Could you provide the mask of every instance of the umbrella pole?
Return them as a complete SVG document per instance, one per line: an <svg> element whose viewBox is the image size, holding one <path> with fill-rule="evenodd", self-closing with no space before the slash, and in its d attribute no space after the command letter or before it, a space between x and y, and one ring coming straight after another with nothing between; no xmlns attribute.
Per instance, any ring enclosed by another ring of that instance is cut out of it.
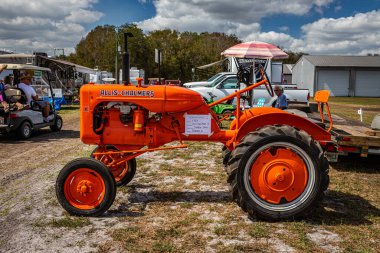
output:
<svg viewBox="0 0 380 253"><path fill-rule="evenodd" d="M249 98L248 105L251 107L253 107L253 92L255 91L251 90L249 92L248 90L248 95L247 97ZM252 75L253 75L252 82L255 83L257 82L256 74L255 69L255 58L253 58L253 66L252 70L253 68Z"/></svg>

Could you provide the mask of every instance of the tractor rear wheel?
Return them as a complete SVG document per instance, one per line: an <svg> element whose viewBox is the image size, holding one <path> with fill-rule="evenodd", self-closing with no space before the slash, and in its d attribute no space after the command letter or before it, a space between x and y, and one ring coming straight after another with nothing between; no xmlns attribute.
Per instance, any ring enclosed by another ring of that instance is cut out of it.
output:
<svg viewBox="0 0 380 253"><path fill-rule="evenodd" d="M56 183L56 194L59 202L66 211L72 215L83 216L99 216L109 209L115 199L116 193L116 186L115 181L108 167L102 163L92 158L79 158L68 163L59 173Z"/></svg>
<svg viewBox="0 0 380 253"><path fill-rule="evenodd" d="M231 151L225 146L223 146L222 151L223 161L223 165L226 166L227 166L228 161L230 157Z"/></svg>
<svg viewBox="0 0 380 253"><path fill-rule="evenodd" d="M124 163L118 164L111 164L116 160L121 158L125 155L121 154L105 155L99 155L95 156L94 153L101 151L103 152L108 151L118 151L118 149L112 145L106 145L105 148L107 150L101 150L97 147L92 151L91 156L91 157L96 159L100 161L106 165L111 170L112 174L114 177L116 182L116 186L121 186L126 185L134 178L136 171L137 164L135 158L131 159Z"/></svg>
<svg viewBox="0 0 380 253"><path fill-rule="evenodd" d="M329 183L328 170L328 163L319 144L312 139L306 132L287 125L281 126L267 126L246 135L231 153L227 166L228 180L232 188L234 201L253 218L269 220L278 220L291 219L307 215L320 202Z"/></svg>

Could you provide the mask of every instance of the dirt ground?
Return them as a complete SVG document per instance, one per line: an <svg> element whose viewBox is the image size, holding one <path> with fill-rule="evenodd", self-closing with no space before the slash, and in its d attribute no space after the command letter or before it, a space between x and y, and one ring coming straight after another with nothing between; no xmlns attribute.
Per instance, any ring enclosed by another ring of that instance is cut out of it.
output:
<svg viewBox="0 0 380 253"><path fill-rule="evenodd" d="M61 207L56 199L54 186L56 178L61 168L72 159L89 155L94 147L82 144L79 139L79 118L77 110L63 114L64 126L61 132L53 133L48 130L39 130L30 140L20 141L11 136L0 136L0 252L348 252L380 252L380 167L377 158L360 159L356 157L343 159L340 163L330 166L331 184L321 210L316 210L312 217L299 221L271 223L248 219L246 214L236 204L232 202L222 163L221 144L209 143L189 143L189 149L166 151L145 154L137 159L138 163L136 176L129 185L118 188L116 199L110 210L101 217L93 218L70 217Z"/></svg>

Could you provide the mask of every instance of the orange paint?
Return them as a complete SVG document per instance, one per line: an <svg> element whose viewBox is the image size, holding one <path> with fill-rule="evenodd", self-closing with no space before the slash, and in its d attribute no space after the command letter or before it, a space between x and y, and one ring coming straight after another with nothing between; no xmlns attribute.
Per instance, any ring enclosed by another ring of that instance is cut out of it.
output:
<svg viewBox="0 0 380 253"><path fill-rule="evenodd" d="M329 129L326 131L330 132L332 130L333 126L333 122L330 110L328 103L330 92L329 90L321 90L316 92L314 97L314 101L318 103L318 109L320 113L320 118L321 116L322 123L324 123L324 117L321 105L325 104L326 106L327 111L329 119L330 124L329 125Z"/></svg>
<svg viewBox="0 0 380 253"><path fill-rule="evenodd" d="M89 84L81 87L81 111L80 136L82 141L87 144L106 145L115 145L122 152L130 154L123 159L126 161L144 152L159 150L161 146L174 141L205 141L220 142L225 144L231 151L246 134L266 125L284 124L306 130L315 140L331 141L331 135L321 128L307 120L275 108L254 108L242 111L237 107L236 117L229 130L224 130L219 127L219 118L209 109L214 105L235 97L239 100L241 94L250 90L266 82L265 80L252 85L208 106L199 93L185 88L173 86L140 86L105 85ZM186 134L186 118L191 118L191 115L209 115L210 121L205 123L211 130L206 134L196 134L195 130L190 134ZM185 147L181 143L178 148Z"/></svg>
<svg viewBox="0 0 380 253"><path fill-rule="evenodd" d="M256 194L262 199L272 204L280 204L280 202L286 200L287 202L291 202L303 193L307 184L308 175L306 166L304 162L297 154L290 150L283 148L278 148L275 154L272 154L269 149L266 150L261 153L252 166L250 177L252 186Z"/></svg>
<svg viewBox="0 0 380 253"><path fill-rule="evenodd" d="M90 169L84 168L79 168L69 174L64 184L64 193L67 200L71 205L79 209L85 210L89 210L94 208L98 206L102 201L104 197L105 193L105 184L101 176L96 172Z"/></svg>

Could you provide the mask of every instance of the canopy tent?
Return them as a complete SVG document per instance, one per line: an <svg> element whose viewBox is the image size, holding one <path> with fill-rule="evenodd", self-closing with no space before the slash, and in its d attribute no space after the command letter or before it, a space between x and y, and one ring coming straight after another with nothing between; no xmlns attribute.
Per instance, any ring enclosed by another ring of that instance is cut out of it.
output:
<svg viewBox="0 0 380 253"><path fill-rule="evenodd" d="M221 53L221 55L234 57L247 58L273 59L284 59L289 58L287 54L277 47L271 44L263 42L257 41L249 41L251 42L246 42L235 45L227 49Z"/></svg>

